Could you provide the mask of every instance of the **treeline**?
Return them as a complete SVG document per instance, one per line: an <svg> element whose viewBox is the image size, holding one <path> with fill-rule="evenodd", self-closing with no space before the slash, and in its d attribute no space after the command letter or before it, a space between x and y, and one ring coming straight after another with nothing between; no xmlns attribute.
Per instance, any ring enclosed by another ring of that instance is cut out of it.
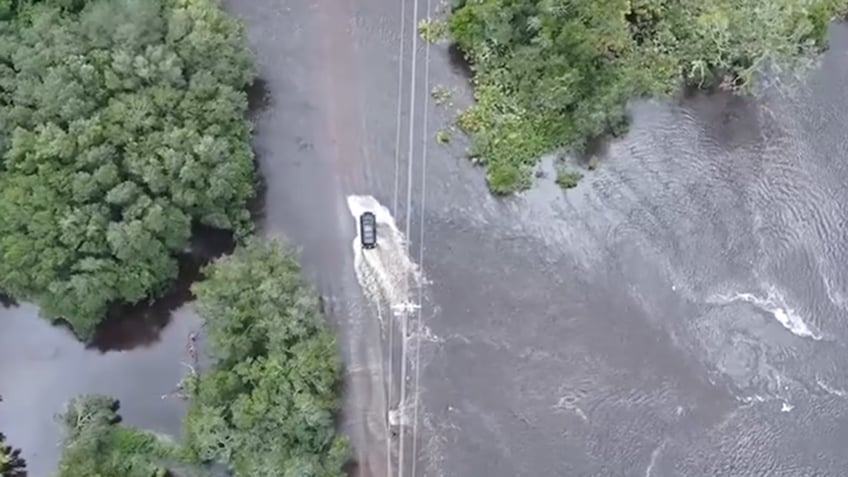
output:
<svg viewBox="0 0 848 477"><path fill-rule="evenodd" d="M579 151L590 138L605 134L622 134L627 128L626 107L629 99L671 94L685 84L701 87L750 88L756 83L756 74L766 68L779 72L804 64L823 48L830 19L846 11L847 0L456 0L447 21L451 39L466 55L474 70L475 104L460 116L458 125L472 136L472 154L487 166L487 182L494 193L507 194L530 186L530 169L541 155L563 145Z"/></svg>
<svg viewBox="0 0 848 477"><path fill-rule="evenodd" d="M253 79L255 69L240 25L209 0L0 0L0 127L0 288L19 301L35 301L46 318L66 320L81 339L88 339L112 303L136 303L165 292L177 274L176 256L188 246L193 222L244 233L251 230L247 203L254 193L254 166L249 140L250 128L244 117L247 106L245 88Z"/></svg>

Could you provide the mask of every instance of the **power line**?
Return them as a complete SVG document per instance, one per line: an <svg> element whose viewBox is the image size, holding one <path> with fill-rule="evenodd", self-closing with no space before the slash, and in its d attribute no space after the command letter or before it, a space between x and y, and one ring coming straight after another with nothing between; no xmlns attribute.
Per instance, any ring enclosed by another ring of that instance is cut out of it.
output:
<svg viewBox="0 0 848 477"><path fill-rule="evenodd" d="M392 213L397 216L398 197L399 189L399 170L400 148L401 129L402 117L402 92L403 74L405 35L405 30L406 0L401 0L400 28L398 65L397 86L397 92L396 131L395 152L394 163L395 167L394 174L394 184Z"/></svg>
<svg viewBox="0 0 848 477"><path fill-rule="evenodd" d="M400 32L398 52L397 98L395 156L394 161L394 184L392 213L397 217L399 186L400 146L402 117L403 66L405 53L404 49L405 41L405 32L406 0L401 0L400 17ZM388 419L388 412L393 404L394 368L394 323L393 314L390 314L387 322L388 340L388 383L386 393L386 466L388 477L392 477L393 473L392 456L392 438L390 428L391 424Z"/></svg>
<svg viewBox="0 0 848 477"><path fill-rule="evenodd" d="M407 256L409 255L410 243L411 207L414 145L415 102L417 55L417 47L418 37L414 27L419 15L419 0L414 0L412 38L411 77L408 140L407 194L406 203L406 218L405 231ZM406 354L406 342L408 331L408 317L405 312L401 317L402 340L401 355L401 389L400 406L406 405L406 381L407 377ZM398 475L403 477L404 467L405 447L404 442L405 426L401 417L399 443L399 452ZM409 294L409 276L408 273L405 277L405 292Z"/></svg>
<svg viewBox="0 0 848 477"><path fill-rule="evenodd" d="M423 283L419 283L418 292L418 301L416 335L416 344L414 361L415 365L413 418L412 439L412 477L416 476L417 463L418 411L420 396L420 354L422 327ZM428 120L429 102L425 96L422 131L422 163L420 201L420 212L419 257L418 264L421 277L425 276L424 269L425 246L424 242L425 232L425 209L428 147L429 141ZM424 85L425 95L429 93L430 73L430 41L425 41L425 81ZM427 0L426 5L427 16L432 13L431 0Z"/></svg>

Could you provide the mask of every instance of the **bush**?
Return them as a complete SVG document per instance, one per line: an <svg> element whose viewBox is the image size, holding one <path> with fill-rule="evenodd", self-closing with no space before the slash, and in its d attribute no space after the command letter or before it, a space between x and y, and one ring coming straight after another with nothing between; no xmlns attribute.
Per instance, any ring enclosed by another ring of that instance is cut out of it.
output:
<svg viewBox="0 0 848 477"><path fill-rule="evenodd" d="M579 172L562 169L557 172L556 182L561 188L566 189L570 189L576 187L583 176Z"/></svg>
<svg viewBox="0 0 848 477"><path fill-rule="evenodd" d="M103 0L91 1L55 0L39 2L11 2L21 6L10 21L0 22L0 153L4 153L0 176L0 285L17 299L37 301L45 317L66 319L81 338L88 338L112 302L135 303L165 290L178 273L175 257L187 247L192 221L245 233L251 228L246 205L253 193L254 174L248 126L244 118L248 101L243 91L253 77L253 66L240 24L221 12L212 0Z"/></svg>
<svg viewBox="0 0 848 477"><path fill-rule="evenodd" d="M340 366L334 337L323 319L317 297L304 281L295 258L276 242L266 243L251 240L231 256L220 259L206 269L206 279L194 286L198 311L205 319L205 330L209 343L209 353L216 363L210 370L188 376L183 385L191 402L186 422L187 444L196 458L207 461L215 460L226 464L236 477L290 476L319 477L341 476L348 454L347 441L335 432L334 414L338 408L336 386L339 380Z"/></svg>
<svg viewBox="0 0 848 477"><path fill-rule="evenodd" d="M763 65L773 64L784 68L801 65L823 46L828 20L836 13L845 11L846 0L758 0L685 2L680 0L583 0L564 2L533 0L459 0L447 21L451 38L466 54L475 72L475 105L462 115L459 125L471 135L474 156L483 158L489 169L489 185L494 193L508 193L528 187L530 171L540 155L563 145L580 150L589 138L605 134L623 134L626 130L626 104L631 98L669 94L683 81L703 87L722 85L736 89L753 86L755 74Z"/></svg>

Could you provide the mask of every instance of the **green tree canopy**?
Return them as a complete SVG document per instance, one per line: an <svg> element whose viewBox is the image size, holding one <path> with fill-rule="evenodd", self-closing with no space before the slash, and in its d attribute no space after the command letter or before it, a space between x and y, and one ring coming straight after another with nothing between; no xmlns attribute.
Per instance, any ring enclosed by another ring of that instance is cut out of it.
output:
<svg viewBox="0 0 848 477"><path fill-rule="evenodd" d="M219 461L229 466L236 477L334 477L343 475L342 468L348 455L346 440L335 432L333 417L338 405L336 389L340 368L335 339L323 318L316 295L303 280L296 259L277 242L263 243L251 240L231 256L223 258L206 269L206 279L194 287L199 312L205 319L205 331L214 365L211 369L188 377L184 383L191 403L186 424L187 444L199 459Z"/></svg>
<svg viewBox="0 0 848 477"><path fill-rule="evenodd" d="M158 477L167 475L167 470L155 462L178 455L177 447L169 442L164 442L155 435L120 424L118 400L102 395L82 395L72 400L68 405L66 410L59 418L65 431L62 453L56 477Z"/></svg>
<svg viewBox="0 0 848 477"><path fill-rule="evenodd" d="M582 146L586 139L604 133L621 133L626 126L625 109L630 98L668 94L684 82L700 86L723 84L730 87L750 86L756 73L767 66L782 70L805 62L823 46L828 23L833 16L846 10L847 0L457 0L447 23L453 40L467 55L475 71L476 104L460 117L460 126L472 135L473 154L488 165L488 182L494 193L508 193L529 185L529 168L541 154L560 146Z"/></svg>
<svg viewBox="0 0 848 477"><path fill-rule="evenodd" d="M175 256L187 247L192 222L244 232L250 227L246 205L253 193L253 163L245 114L247 105L244 90L255 74L241 25L222 12L212 0L53 0L41 2L10 2L19 6L11 21L0 21L0 152L5 152L0 171L0 285L17 299L37 301L45 317L66 319L81 337L88 338L111 302L137 302L166 288L178 273Z"/></svg>
<svg viewBox="0 0 848 477"><path fill-rule="evenodd" d="M26 469L25 462L21 456L21 451L7 444L6 439L4 434L0 433L0 477L26 477L27 474Z"/></svg>

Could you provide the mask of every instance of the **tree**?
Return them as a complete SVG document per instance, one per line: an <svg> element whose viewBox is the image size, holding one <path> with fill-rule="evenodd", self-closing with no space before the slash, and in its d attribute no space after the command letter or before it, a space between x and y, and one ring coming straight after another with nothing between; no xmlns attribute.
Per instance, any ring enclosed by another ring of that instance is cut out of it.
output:
<svg viewBox="0 0 848 477"><path fill-rule="evenodd" d="M766 69L782 71L804 64L824 47L827 24L834 15L846 12L847 0L458 0L447 22L453 41L466 53L475 73L475 104L461 115L459 125L472 135L472 154L488 166L488 183L494 193L506 194L529 186L529 169L542 154L562 145L580 149L587 139L605 133L619 134L626 129L626 104L632 98L670 94L684 81L700 87L722 86L742 91L756 85L757 73Z"/></svg>
<svg viewBox="0 0 848 477"><path fill-rule="evenodd" d="M6 444L4 434L0 433L0 477L27 477L25 460L21 457L21 450Z"/></svg>
<svg viewBox="0 0 848 477"><path fill-rule="evenodd" d="M168 471L156 462L169 458L173 459L179 455L177 446L163 441L153 434L120 424L119 405L118 400L102 395L83 395L71 400L66 410L59 418L65 431L63 446L57 477L164 477Z"/></svg>
<svg viewBox="0 0 848 477"><path fill-rule="evenodd" d="M0 477L27 477L25 460L21 456L21 450L6 444L6 438L4 434L0 432ZM0 396L0 403L4 399Z"/></svg>
<svg viewBox="0 0 848 477"><path fill-rule="evenodd" d="M177 274L176 256L187 247L193 222L245 233L251 229L247 203L254 193L254 168L245 113L248 104L244 90L255 74L241 25L221 11L211 0L53 0L40 2L18 2L13 20L0 23L0 150L5 152L0 174L0 287L19 300L37 301L45 317L66 319L81 338L88 338L112 302L135 303L165 290Z"/></svg>
<svg viewBox="0 0 848 477"><path fill-rule="evenodd" d="M340 365L334 337L323 319L316 296L300 276L300 268L291 253L275 242L265 243L251 240L231 256L220 259L205 270L206 279L194 286L198 311L204 318L210 353L215 363L211 369L188 377L184 383L190 402L186 425L187 444L194 455L203 460L216 460L228 465L236 477L340 477L348 455L347 441L336 433L333 418L338 406L336 387L339 380Z"/></svg>

